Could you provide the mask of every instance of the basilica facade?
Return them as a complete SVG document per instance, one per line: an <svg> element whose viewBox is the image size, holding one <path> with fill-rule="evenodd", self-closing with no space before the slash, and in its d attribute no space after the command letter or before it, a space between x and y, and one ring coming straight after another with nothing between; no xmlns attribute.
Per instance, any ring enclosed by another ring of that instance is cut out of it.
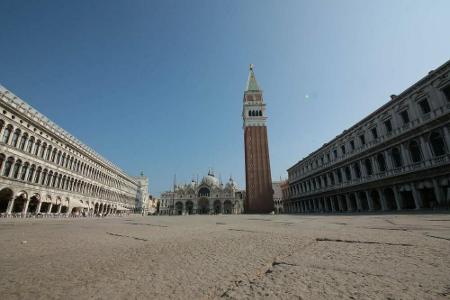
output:
<svg viewBox="0 0 450 300"><path fill-rule="evenodd" d="M56 216L106 214L138 210L144 206L147 199L148 180L145 176L133 177L128 175L113 163L104 158L89 147L64 130L5 88L0 85L0 216L30 217L35 216Z"/></svg>
<svg viewBox="0 0 450 300"><path fill-rule="evenodd" d="M207 176L203 177L200 182L193 180L190 184L175 185L173 190L162 193L159 208L159 214L165 214L186 215L193 214L238 214L243 213L244 200L245 196L245 192L240 190L231 177L225 185L210 171Z"/></svg>

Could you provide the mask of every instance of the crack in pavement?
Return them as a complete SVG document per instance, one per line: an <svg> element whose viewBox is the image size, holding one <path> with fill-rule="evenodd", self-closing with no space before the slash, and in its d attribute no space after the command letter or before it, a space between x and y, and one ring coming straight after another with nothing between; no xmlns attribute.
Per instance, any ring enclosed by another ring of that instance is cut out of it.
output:
<svg viewBox="0 0 450 300"><path fill-rule="evenodd" d="M396 246L415 246L411 244L401 243L396 243L380 242L368 241L364 241L344 240L338 239L320 238L316 238L316 241L321 242L333 242L352 243L371 244L387 245Z"/></svg>
<svg viewBox="0 0 450 300"><path fill-rule="evenodd" d="M445 240L450 241L450 238L441 237L428 234L424 234L425 236L433 238Z"/></svg>
<svg viewBox="0 0 450 300"><path fill-rule="evenodd" d="M124 237L130 238L141 241L149 241L146 239L140 238L131 236L118 234L117 233L105 232L108 234L113 236Z"/></svg>

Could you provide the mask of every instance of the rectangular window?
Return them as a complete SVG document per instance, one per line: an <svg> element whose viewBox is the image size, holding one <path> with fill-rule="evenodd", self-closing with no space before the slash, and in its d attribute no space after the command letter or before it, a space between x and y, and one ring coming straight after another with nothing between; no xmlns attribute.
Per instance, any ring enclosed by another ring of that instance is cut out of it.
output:
<svg viewBox="0 0 450 300"><path fill-rule="evenodd" d="M337 151L335 148L333 151L334 158L337 158Z"/></svg>
<svg viewBox="0 0 450 300"><path fill-rule="evenodd" d="M419 102L418 103L420 107L423 114L426 114L430 112L431 110L431 109L427 100L428 99L424 99Z"/></svg>
<svg viewBox="0 0 450 300"><path fill-rule="evenodd" d="M355 148L355 144L353 140L351 140L350 143L351 150L354 150Z"/></svg>
<svg viewBox="0 0 450 300"><path fill-rule="evenodd" d="M450 102L450 85L448 85L442 89L443 92L445 96L447 101Z"/></svg>
<svg viewBox="0 0 450 300"><path fill-rule="evenodd" d="M365 145L365 138L364 134L362 135L360 135L359 138L362 145Z"/></svg>
<svg viewBox="0 0 450 300"><path fill-rule="evenodd" d="M378 137L377 128L375 127L374 126L371 130L372 135L374 139L377 139Z"/></svg>
<svg viewBox="0 0 450 300"><path fill-rule="evenodd" d="M385 128L387 133L393 132L392 131L392 124L390 118L388 121L387 119L384 123Z"/></svg>
<svg viewBox="0 0 450 300"><path fill-rule="evenodd" d="M330 156L329 152L328 154L327 152L327 160L328 162L331 161Z"/></svg>
<svg viewBox="0 0 450 300"><path fill-rule="evenodd" d="M342 154L345 154L346 152L345 145L342 145L341 148Z"/></svg>
<svg viewBox="0 0 450 300"><path fill-rule="evenodd" d="M404 125L405 124L409 123L410 120L409 119L408 111L406 110L402 110L404 111L400 112L400 115L402 119Z"/></svg>

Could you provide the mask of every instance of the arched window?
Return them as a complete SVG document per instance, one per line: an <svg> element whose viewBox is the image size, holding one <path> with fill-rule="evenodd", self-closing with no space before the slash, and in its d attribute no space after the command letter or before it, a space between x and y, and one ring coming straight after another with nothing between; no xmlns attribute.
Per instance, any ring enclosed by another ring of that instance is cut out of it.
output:
<svg viewBox="0 0 450 300"><path fill-rule="evenodd" d="M35 172L35 165L31 165L27 180L28 182L32 182L33 177Z"/></svg>
<svg viewBox="0 0 450 300"><path fill-rule="evenodd" d="M41 152L40 153L40 157L43 158L44 158L47 146L48 145L44 142L42 146Z"/></svg>
<svg viewBox="0 0 450 300"><path fill-rule="evenodd" d="M347 181L351 180L351 172L349 167L347 167L349 166L345 167L345 171L346 179Z"/></svg>
<svg viewBox="0 0 450 300"><path fill-rule="evenodd" d="M394 167L397 168L402 166L402 159L400 151L398 148L394 148L391 150L391 154L393 161Z"/></svg>
<svg viewBox="0 0 450 300"><path fill-rule="evenodd" d="M414 162L418 162L422 160L422 157L419 145L415 140L414 140L409 143L409 149L412 161Z"/></svg>
<svg viewBox="0 0 450 300"><path fill-rule="evenodd" d="M11 133L13 129L10 125L6 127L3 134L2 141L4 143L8 143Z"/></svg>
<svg viewBox="0 0 450 300"><path fill-rule="evenodd" d="M0 154L0 169L1 169L3 165L6 158L7 157L3 154Z"/></svg>
<svg viewBox="0 0 450 300"><path fill-rule="evenodd" d="M383 154L379 153L377 156L377 160L379 171L382 172L386 171L386 164L385 159Z"/></svg>
<svg viewBox="0 0 450 300"><path fill-rule="evenodd" d="M55 162L57 150L58 149L54 148L52 153L51 160L53 162Z"/></svg>
<svg viewBox="0 0 450 300"><path fill-rule="evenodd" d="M47 160L51 159L50 158L50 157L52 150L52 146L50 145L49 144L45 158Z"/></svg>
<svg viewBox="0 0 450 300"><path fill-rule="evenodd" d="M353 167L355 172L355 176L358 178L362 177L361 176L361 172L359 164L359 162L357 162L353 164Z"/></svg>
<svg viewBox="0 0 450 300"><path fill-rule="evenodd" d="M60 164L61 156L61 151L59 151L57 155L56 164Z"/></svg>
<svg viewBox="0 0 450 300"><path fill-rule="evenodd" d="M42 168L40 167L38 167L36 171L36 175L35 178L34 183L39 183L40 176L42 171Z"/></svg>
<svg viewBox="0 0 450 300"><path fill-rule="evenodd" d="M53 171L50 171L48 174L47 180L46 183L47 186L50 186L51 182L51 181L53 178Z"/></svg>
<svg viewBox="0 0 450 300"><path fill-rule="evenodd" d="M29 141L28 139L27 149L26 147L26 152L30 153L32 152L32 148L34 143L34 137L30 137Z"/></svg>
<svg viewBox="0 0 450 300"><path fill-rule="evenodd" d="M372 175L373 173L373 169L371 160L368 158L366 159L365 159L364 163L367 173L367 175Z"/></svg>
<svg viewBox="0 0 450 300"><path fill-rule="evenodd" d="M338 182L341 183L342 183L342 175L340 169L337 170Z"/></svg>
<svg viewBox="0 0 450 300"><path fill-rule="evenodd" d="M25 180L27 178L25 178L27 170L29 166L29 163L27 162L23 165L20 178L21 180Z"/></svg>
<svg viewBox="0 0 450 300"><path fill-rule="evenodd" d="M39 152L41 141L39 140L37 140L35 146L34 155L35 155L37 156Z"/></svg>
<svg viewBox="0 0 450 300"><path fill-rule="evenodd" d="M17 147L17 145L21 131L18 128L14 133L11 141L11 145L14 147Z"/></svg>
<svg viewBox="0 0 450 300"><path fill-rule="evenodd" d="M430 135L429 140L434 156L440 156L445 154L446 152L445 146L445 142L443 138L439 132L432 132Z"/></svg>
<svg viewBox="0 0 450 300"><path fill-rule="evenodd" d="M262 116L262 111L260 109L259 113L259 116Z"/></svg>
<svg viewBox="0 0 450 300"><path fill-rule="evenodd" d="M17 160L15 164L14 163L13 173L12 171L12 176L15 180L16 179L19 177L19 173L21 165L22 165L22 161L21 160Z"/></svg>
<svg viewBox="0 0 450 300"><path fill-rule="evenodd" d="M48 171L47 169L44 169L42 173L42 176L40 184L43 185L45 184L45 180L47 179L47 175Z"/></svg>
<svg viewBox="0 0 450 300"><path fill-rule="evenodd" d="M251 111L248 111L248 116L251 116Z"/></svg>
<svg viewBox="0 0 450 300"><path fill-rule="evenodd" d="M24 133L21 138L21 140L19 145L19 149L23 150L25 149L26 141L28 137L28 134L26 133Z"/></svg>
<svg viewBox="0 0 450 300"><path fill-rule="evenodd" d="M9 157L5 164L4 173L3 171L3 176L8 177L10 173L11 169L12 166L14 162L14 158L13 157Z"/></svg>

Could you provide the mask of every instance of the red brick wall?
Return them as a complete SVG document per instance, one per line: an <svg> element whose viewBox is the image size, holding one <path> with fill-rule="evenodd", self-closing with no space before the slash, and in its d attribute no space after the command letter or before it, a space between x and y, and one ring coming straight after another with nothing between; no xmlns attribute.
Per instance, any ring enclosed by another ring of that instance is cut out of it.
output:
<svg viewBox="0 0 450 300"><path fill-rule="evenodd" d="M274 210L272 183L269 156L267 129L265 126L251 126L245 128L244 134L245 154L246 180L246 194L247 194L245 210L246 213L268 213Z"/></svg>

